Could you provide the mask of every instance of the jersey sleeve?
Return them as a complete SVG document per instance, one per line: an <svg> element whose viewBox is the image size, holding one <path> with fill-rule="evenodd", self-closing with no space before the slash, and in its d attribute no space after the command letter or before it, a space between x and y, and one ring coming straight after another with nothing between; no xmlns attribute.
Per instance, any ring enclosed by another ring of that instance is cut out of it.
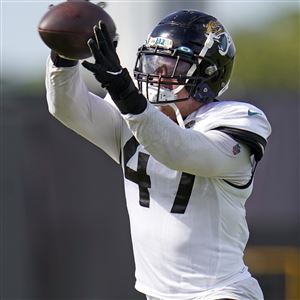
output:
<svg viewBox="0 0 300 300"><path fill-rule="evenodd" d="M209 130L205 132L201 132L197 130L181 128L152 105L148 104L147 108L142 114L136 115L125 115L124 117L130 129L136 138L153 157L168 167L177 170L199 176L227 179L236 182L243 183L250 179L252 166L248 147L238 143L228 135L218 130Z"/></svg>
<svg viewBox="0 0 300 300"><path fill-rule="evenodd" d="M48 109L51 114L66 126L74 131L100 148L118 163L120 159L120 149L122 128L124 121L119 112L112 104L89 91L80 75L79 66L60 68L53 65L50 56L47 61L46 76L46 86Z"/></svg>

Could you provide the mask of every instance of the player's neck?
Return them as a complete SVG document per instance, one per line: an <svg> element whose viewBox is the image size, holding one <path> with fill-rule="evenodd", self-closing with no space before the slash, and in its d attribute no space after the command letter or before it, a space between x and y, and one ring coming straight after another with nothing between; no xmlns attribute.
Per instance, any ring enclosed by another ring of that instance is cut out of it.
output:
<svg viewBox="0 0 300 300"><path fill-rule="evenodd" d="M204 104L200 102L195 100L192 98L189 99L185 101L176 103L177 106L183 118L185 118L192 113L200 108L200 107Z"/></svg>
<svg viewBox="0 0 300 300"><path fill-rule="evenodd" d="M181 102L177 102L176 105L178 108L181 114L183 119L184 119L189 115L200 108L203 104L203 103L197 101L192 98L189 99ZM163 105L165 106L160 106L160 111L162 112L175 122L177 123L177 121L174 109L171 106L167 105Z"/></svg>

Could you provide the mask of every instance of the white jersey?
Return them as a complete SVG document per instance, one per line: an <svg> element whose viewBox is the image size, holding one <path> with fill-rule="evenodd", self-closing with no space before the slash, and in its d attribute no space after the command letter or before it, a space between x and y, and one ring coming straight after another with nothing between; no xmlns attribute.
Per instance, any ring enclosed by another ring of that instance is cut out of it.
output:
<svg viewBox="0 0 300 300"><path fill-rule="evenodd" d="M228 285L251 276L243 262L243 252L248 239L248 229L245 217L245 203L252 190L252 184L246 185L251 179L253 164L250 148L243 143L238 142L219 128L232 128L255 134L265 140L271 132L270 126L263 112L250 104L235 102L214 102L203 106L185 119L186 129L181 128L149 103L144 112L138 115L128 115L122 116L110 101L106 101L89 92L81 79L78 66L67 68L55 68L49 59L47 69L46 83L49 111L64 124L101 148L123 167L126 198L129 215L136 270L136 289L154 297L166 299L184 299L198 296L208 290ZM246 187L241 189L235 186Z"/></svg>

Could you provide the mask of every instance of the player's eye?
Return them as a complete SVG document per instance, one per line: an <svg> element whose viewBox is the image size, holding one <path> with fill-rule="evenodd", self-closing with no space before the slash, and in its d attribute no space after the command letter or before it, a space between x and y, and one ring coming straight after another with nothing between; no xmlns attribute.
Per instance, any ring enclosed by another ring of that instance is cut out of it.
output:
<svg viewBox="0 0 300 300"><path fill-rule="evenodd" d="M191 66L191 64L181 60L177 60L177 58L170 57L158 55L146 55L142 57L141 66L141 72L148 74L152 74L166 76L170 77L173 76L186 75Z"/></svg>

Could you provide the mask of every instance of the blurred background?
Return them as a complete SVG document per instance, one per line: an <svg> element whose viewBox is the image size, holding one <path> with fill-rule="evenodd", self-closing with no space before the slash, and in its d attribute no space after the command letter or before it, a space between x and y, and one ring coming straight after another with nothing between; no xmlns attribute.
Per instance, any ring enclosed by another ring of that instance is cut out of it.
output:
<svg viewBox="0 0 300 300"><path fill-rule="evenodd" d="M38 36L37 24L50 5L62 1L25 1L0 0L1 40L1 73L0 132L1 266L0 294L2 299L101 299L145 299L142 295L134 290L134 267L127 214L124 196L121 168L101 151L56 121L47 111L44 83L45 62L49 52ZM202 10L217 17L231 33L237 48L237 58L230 89L225 95L225 99L248 101L263 109L271 122L273 130L265 155L256 172L254 191L247 203L247 218L250 230L250 238L245 258L251 271L260 281L267 300L299 300L299 265L300 218L299 201L299 128L300 100L299 87L300 59L299 52L300 36L299 1L121 1L107 1L106 9L115 21L120 37L118 51L124 66L132 70L137 48L144 42L148 33L163 16L178 9L189 8ZM93 78L83 70L88 86L96 93L102 92Z"/></svg>

